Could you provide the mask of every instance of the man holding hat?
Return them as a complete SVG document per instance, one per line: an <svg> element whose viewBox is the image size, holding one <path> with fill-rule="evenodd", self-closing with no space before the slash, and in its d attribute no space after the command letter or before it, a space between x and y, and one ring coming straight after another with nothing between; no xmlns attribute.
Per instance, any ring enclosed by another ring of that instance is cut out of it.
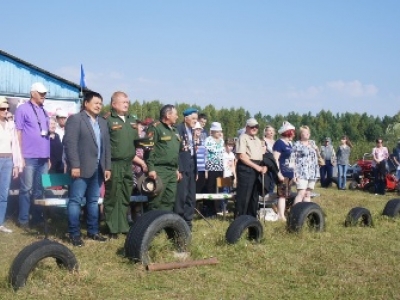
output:
<svg viewBox="0 0 400 300"><path fill-rule="evenodd" d="M188 108L183 112L184 120L181 124L177 125L177 129L181 142L181 147L179 153L179 170L181 179L178 183L176 200L174 210L174 212L182 216L191 229L196 201L196 191L197 169L197 159L195 146L193 136L193 128L195 127L198 117L198 110L194 108Z"/></svg>
<svg viewBox="0 0 400 300"><path fill-rule="evenodd" d="M245 132L239 136L236 145L236 152L238 160L236 173L237 175L237 187L235 213L235 217L242 215L250 215L256 217L258 208L259 192L261 189L261 182L258 175L267 173L267 167L261 165L261 164L265 150L263 152L263 143L257 136L259 125L256 119L250 117L246 123Z"/></svg>
<svg viewBox="0 0 400 300"><path fill-rule="evenodd" d="M20 105L15 112L15 123L22 154L22 159L24 167L20 180L18 225L25 230L29 230L29 214L31 209L32 218L31 222L34 224L41 221L41 210L34 205L31 208L31 201L34 199L42 198L43 192L41 181L41 175L48 172L50 153L49 126L49 117L43 106L47 89L41 82L37 82L31 85L30 96L30 101Z"/></svg>
<svg viewBox="0 0 400 300"><path fill-rule="evenodd" d="M163 184L163 190L149 201L149 210L162 210L173 211L176 195L177 183L179 175L178 168L178 162L180 143L179 136L175 127L174 126L178 118L177 111L173 105L168 104L162 107L160 111L160 121L150 125L147 131L147 137L153 145L153 149L149 152L149 156L147 160L148 176L153 179L160 178Z"/></svg>

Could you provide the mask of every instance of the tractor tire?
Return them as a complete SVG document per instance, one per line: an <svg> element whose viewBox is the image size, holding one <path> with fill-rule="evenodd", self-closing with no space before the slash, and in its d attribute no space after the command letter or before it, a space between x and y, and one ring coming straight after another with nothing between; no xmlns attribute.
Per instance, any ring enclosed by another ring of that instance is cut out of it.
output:
<svg viewBox="0 0 400 300"><path fill-rule="evenodd" d="M12 263L9 273L9 280L14 290L18 290L20 288L25 286L28 277L31 272L42 259L49 258L54 258L59 267L63 267L71 271L78 269L78 263L75 256L72 251L65 246L56 242L45 239L34 243L21 250Z"/></svg>
<svg viewBox="0 0 400 300"><path fill-rule="evenodd" d="M353 181L349 183L348 189L351 190L355 190L359 187L358 186L357 182Z"/></svg>
<svg viewBox="0 0 400 300"><path fill-rule="evenodd" d="M384 208L382 215L385 215L394 218L399 216L400 210L400 199L392 199L390 200L389 200Z"/></svg>
<svg viewBox="0 0 400 300"><path fill-rule="evenodd" d="M247 230L247 239L255 241L259 243L263 236L263 228L261 222L256 218L252 216L248 215L241 215L234 220L229 226L226 232L226 241L230 244L236 244L241 237L243 232Z"/></svg>
<svg viewBox="0 0 400 300"><path fill-rule="evenodd" d="M155 236L163 230L167 233L168 238L171 239L175 247L178 252L186 252L191 241L191 231L185 220L178 215L168 211L153 210L145 214L137 220L130 230L130 234L128 234L125 243L125 250L127 257L136 262L140 262L145 265L151 264L150 258L148 255L148 251Z"/></svg>
<svg viewBox="0 0 400 300"><path fill-rule="evenodd" d="M358 226L369 227L373 226L373 223L370 211L368 209L361 207L353 207L349 212L346 218L345 222L345 226L348 227L353 227Z"/></svg>
<svg viewBox="0 0 400 300"><path fill-rule="evenodd" d="M287 222L288 226L288 230L291 232L297 232L301 231L305 224L310 231L315 231L319 232L324 230L325 226L325 221L324 214L322 210L319 205L313 202L301 202L296 204L291 208Z"/></svg>

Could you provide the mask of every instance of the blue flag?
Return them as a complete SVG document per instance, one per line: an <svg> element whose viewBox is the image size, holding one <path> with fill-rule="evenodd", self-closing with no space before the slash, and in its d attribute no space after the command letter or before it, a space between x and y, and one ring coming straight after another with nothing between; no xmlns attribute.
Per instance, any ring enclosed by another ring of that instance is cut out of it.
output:
<svg viewBox="0 0 400 300"><path fill-rule="evenodd" d="M82 89L85 88L86 88L85 75L84 68L83 70L83 66L81 63L81 72L80 81L80 85Z"/></svg>

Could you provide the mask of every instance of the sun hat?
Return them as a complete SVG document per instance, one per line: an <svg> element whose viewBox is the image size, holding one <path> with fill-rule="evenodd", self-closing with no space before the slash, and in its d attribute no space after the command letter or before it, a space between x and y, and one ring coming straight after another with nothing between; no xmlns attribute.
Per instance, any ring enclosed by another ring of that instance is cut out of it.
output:
<svg viewBox="0 0 400 300"><path fill-rule="evenodd" d="M246 126L249 126L250 127L258 125L258 121L254 118L251 118L246 121Z"/></svg>
<svg viewBox="0 0 400 300"><path fill-rule="evenodd" d="M196 122L195 127L194 125L193 129L202 129L202 127L200 123L198 122Z"/></svg>
<svg viewBox="0 0 400 300"><path fill-rule="evenodd" d="M211 124L210 131L222 131L222 127L220 123L218 122L214 122Z"/></svg>
<svg viewBox="0 0 400 300"><path fill-rule="evenodd" d="M290 122L286 121L284 121L282 126L278 131L279 134L281 134L289 130L295 130L295 128Z"/></svg>
<svg viewBox="0 0 400 300"><path fill-rule="evenodd" d="M47 93L48 91L46 87L40 82L35 82L37 83L33 83L31 87L31 92L36 91L40 93Z"/></svg>

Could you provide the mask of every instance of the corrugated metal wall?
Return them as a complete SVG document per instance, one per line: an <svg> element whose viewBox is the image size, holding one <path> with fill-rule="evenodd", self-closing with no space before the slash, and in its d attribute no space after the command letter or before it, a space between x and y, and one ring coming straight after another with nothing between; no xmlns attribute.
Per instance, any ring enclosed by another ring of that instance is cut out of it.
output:
<svg viewBox="0 0 400 300"><path fill-rule="evenodd" d="M49 91L45 98L72 100L75 100L79 98L79 90L77 87L71 86L63 82L53 78L46 74L39 72L39 71L24 65L5 56L0 54L0 94L14 96L24 96L29 97L30 87L33 82L42 82L47 87Z"/></svg>

